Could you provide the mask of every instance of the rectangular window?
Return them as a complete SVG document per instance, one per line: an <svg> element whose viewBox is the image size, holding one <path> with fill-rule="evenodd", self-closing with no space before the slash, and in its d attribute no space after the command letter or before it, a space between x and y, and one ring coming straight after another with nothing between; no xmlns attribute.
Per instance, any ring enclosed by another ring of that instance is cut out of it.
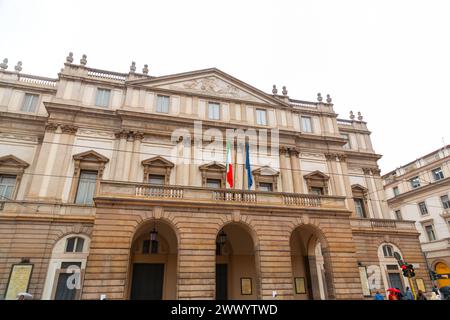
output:
<svg viewBox="0 0 450 320"><path fill-rule="evenodd" d="M309 193L317 195L322 195L324 194L323 189L324 188L318 187L311 187L311 192Z"/></svg>
<svg viewBox="0 0 450 320"><path fill-rule="evenodd" d="M165 183L165 176L163 175L154 175L150 174L148 179L148 183L156 185L164 185Z"/></svg>
<svg viewBox="0 0 450 320"><path fill-rule="evenodd" d="M95 191L96 186L97 172L95 171L81 171L80 174L77 191L75 203L80 204L93 204L93 199Z"/></svg>
<svg viewBox="0 0 450 320"><path fill-rule="evenodd" d="M433 170L432 171L434 180L437 181L438 181L442 179L444 179L444 177L443 172L441 168L437 168Z"/></svg>
<svg viewBox="0 0 450 320"><path fill-rule="evenodd" d="M37 103L39 98L39 95L35 94L30 94L26 93L25 95L21 109L21 111L28 112L35 112L36 110Z"/></svg>
<svg viewBox="0 0 450 320"><path fill-rule="evenodd" d="M210 103L212 102L208 103L208 118L212 120L219 120L220 118L220 104L216 103Z"/></svg>
<svg viewBox="0 0 450 320"><path fill-rule="evenodd" d="M148 254L150 251L150 240L144 240L143 242L142 253L144 254Z"/></svg>
<svg viewBox="0 0 450 320"><path fill-rule="evenodd" d="M12 197L14 192L16 181L16 176L8 175L0 175L0 201L12 200Z"/></svg>
<svg viewBox="0 0 450 320"><path fill-rule="evenodd" d="M394 187L393 190L394 196L398 196L400 194L399 189L398 187Z"/></svg>
<svg viewBox="0 0 450 320"><path fill-rule="evenodd" d="M304 132L311 133L313 132L312 128L312 124L311 117L303 117L302 115L301 120L301 127Z"/></svg>
<svg viewBox="0 0 450 320"><path fill-rule="evenodd" d="M425 202L422 202L418 203L418 204L421 215L425 215L429 213L428 212L427 207Z"/></svg>
<svg viewBox="0 0 450 320"><path fill-rule="evenodd" d="M219 179L207 179L206 186L209 188L221 188L221 180Z"/></svg>
<svg viewBox="0 0 450 320"><path fill-rule="evenodd" d="M444 208L445 209L450 209L450 203L448 195L445 195L440 197L442 204Z"/></svg>
<svg viewBox="0 0 450 320"><path fill-rule="evenodd" d="M168 96L161 95L157 95L157 102L156 111L160 113L168 113L169 111L169 107L170 97Z"/></svg>
<svg viewBox="0 0 450 320"><path fill-rule="evenodd" d="M400 210L396 210L395 213L396 219L399 220L403 220L402 215Z"/></svg>
<svg viewBox="0 0 450 320"><path fill-rule="evenodd" d="M425 230L429 241L435 241L436 239L435 233L433 227L433 225L427 225L426 227L425 225Z"/></svg>
<svg viewBox="0 0 450 320"><path fill-rule="evenodd" d="M415 177L410 180L412 188L415 188L420 187L420 181L418 176Z"/></svg>
<svg viewBox="0 0 450 320"><path fill-rule="evenodd" d="M259 190L261 191L272 192L273 190L273 184L271 183L260 183L259 186Z"/></svg>
<svg viewBox="0 0 450 320"><path fill-rule="evenodd" d="M356 213L357 216L361 218L366 218L365 208L364 207L364 203L363 199L359 198L354 198Z"/></svg>
<svg viewBox="0 0 450 320"><path fill-rule="evenodd" d="M266 110L262 109L256 109L256 116L257 124L260 125L267 125Z"/></svg>
<svg viewBox="0 0 450 320"><path fill-rule="evenodd" d="M350 140L349 135L347 134L341 134L341 138L345 139L347 141L345 145L342 147L346 149L351 149Z"/></svg>
<svg viewBox="0 0 450 320"><path fill-rule="evenodd" d="M109 105L110 94L111 90L98 88L97 90L96 101L96 106L103 107L108 107Z"/></svg>

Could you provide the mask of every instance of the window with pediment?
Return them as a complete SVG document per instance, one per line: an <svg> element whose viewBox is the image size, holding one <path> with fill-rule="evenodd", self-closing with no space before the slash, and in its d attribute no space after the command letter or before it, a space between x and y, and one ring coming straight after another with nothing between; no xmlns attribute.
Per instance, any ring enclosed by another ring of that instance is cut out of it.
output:
<svg viewBox="0 0 450 320"><path fill-rule="evenodd" d="M108 158L93 150L91 150L77 154L73 156L74 164L74 172L71 189L69 197L70 201L75 203L89 205L93 205L93 198L97 192L99 186L99 182L102 178L106 163L110 162Z"/></svg>
<svg viewBox="0 0 450 320"><path fill-rule="evenodd" d="M0 158L0 203L4 201L16 199L17 194L25 169L30 165L24 161L13 155L7 155Z"/></svg>
<svg viewBox="0 0 450 320"><path fill-rule="evenodd" d="M308 193L312 194L323 195L327 195L328 193L328 188L329 176L320 171L316 170L316 171L310 173L306 175L304 175L304 178L306 182L308 190Z"/></svg>
<svg viewBox="0 0 450 320"><path fill-rule="evenodd" d="M352 194L355 206L355 213L357 217L362 218L367 218L368 216L368 208L367 201L368 189L358 184L355 184L351 186L352 190Z"/></svg>
<svg viewBox="0 0 450 320"><path fill-rule="evenodd" d="M171 171L174 166L172 162L160 156L157 156L141 161L144 168L144 174L143 181L151 184L160 185L168 185L170 182L170 177Z"/></svg>
<svg viewBox="0 0 450 320"><path fill-rule="evenodd" d="M278 180L279 172L267 166L266 166L253 170L252 173L254 178L255 186L256 190L263 191L272 192L276 192L278 188Z"/></svg>
<svg viewBox="0 0 450 320"><path fill-rule="evenodd" d="M220 183L220 188L225 188L226 168L225 166L215 161L210 163L199 166L200 171L202 176L202 186L207 187L213 183L216 188Z"/></svg>

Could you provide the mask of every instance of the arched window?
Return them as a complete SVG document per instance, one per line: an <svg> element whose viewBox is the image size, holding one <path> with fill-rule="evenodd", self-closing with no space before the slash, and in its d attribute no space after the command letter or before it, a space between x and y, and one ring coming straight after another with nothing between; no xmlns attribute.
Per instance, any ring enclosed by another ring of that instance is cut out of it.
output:
<svg viewBox="0 0 450 320"><path fill-rule="evenodd" d="M66 242L65 252L68 253L83 252L84 243L84 239L80 237L70 237L72 238L68 238Z"/></svg>
<svg viewBox="0 0 450 320"><path fill-rule="evenodd" d="M384 245L383 247L383 251L384 257L393 257L394 250L392 246L390 245Z"/></svg>

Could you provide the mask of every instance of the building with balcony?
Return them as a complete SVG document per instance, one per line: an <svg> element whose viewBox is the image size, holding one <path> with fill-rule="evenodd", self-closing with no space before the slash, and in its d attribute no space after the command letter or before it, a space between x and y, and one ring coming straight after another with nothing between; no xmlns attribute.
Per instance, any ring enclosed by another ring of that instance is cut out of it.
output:
<svg viewBox="0 0 450 320"><path fill-rule="evenodd" d="M399 252L408 262L416 264L416 273L428 291L431 287L414 222L393 220L385 201L382 181L377 163L381 156L374 152L367 127L361 115L350 115L350 120L338 119L331 98L318 95L315 102L292 99L284 86L281 95L275 85L270 93L266 93L215 68L162 76L150 76L147 64L139 74L133 62L127 74L88 68L86 55L76 64L71 53L56 79L23 74L21 63L9 72L6 58L0 66L0 298L10 299L20 290L27 290L38 299L98 299L104 295L109 299L362 299L393 286L404 288L407 284L392 253Z"/></svg>
<svg viewBox="0 0 450 320"><path fill-rule="evenodd" d="M437 281L440 286L446 286L450 285L450 183L450 144L433 152L383 175L384 185L387 200L392 218L399 220L416 220L416 227L420 234L420 242L430 270L448 277Z"/></svg>

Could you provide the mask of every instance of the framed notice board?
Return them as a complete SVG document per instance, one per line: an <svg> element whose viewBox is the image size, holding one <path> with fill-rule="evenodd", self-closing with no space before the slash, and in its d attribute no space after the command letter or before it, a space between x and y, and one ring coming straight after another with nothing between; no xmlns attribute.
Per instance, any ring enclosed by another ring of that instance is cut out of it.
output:
<svg viewBox="0 0 450 320"><path fill-rule="evenodd" d="M31 277L33 268L33 264L25 264L13 264L11 270L8 281L8 286L7 284L5 295L5 300L14 300L17 298L17 294L23 292L28 292Z"/></svg>

